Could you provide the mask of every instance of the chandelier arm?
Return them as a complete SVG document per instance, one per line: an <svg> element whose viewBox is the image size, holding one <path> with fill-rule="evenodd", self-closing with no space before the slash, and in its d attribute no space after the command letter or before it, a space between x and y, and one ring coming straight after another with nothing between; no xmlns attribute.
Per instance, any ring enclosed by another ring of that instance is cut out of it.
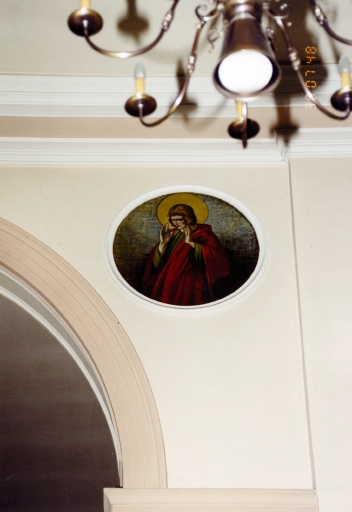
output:
<svg viewBox="0 0 352 512"><path fill-rule="evenodd" d="M175 112L182 102L187 92L193 71L194 71L197 57L197 50L199 42L201 32L203 28L207 22L204 20L198 24L191 53L189 57L185 79L183 84L179 92L177 97L172 105L164 116L150 123L146 122L143 113L143 109L144 107L142 102L138 103L139 115L139 119L143 125L149 127L153 127L158 125L168 118Z"/></svg>
<svg viewBox="0 0 352 512"><path fill-rule="evenodd" d="M299 59L298 54L293 45L289 34L284 22L281 18L276 16L272 12L268 12L269 16L273 19L279 27L283 33L286 42L288 53L291 63L291 67L295 72L304 92L311 102L322 112L326 115L333 119L338 120L343 120L347 118L350 114L351 110L351 106L350 102L346 102L346 109L343 115L339 116L329 110L320 103L316 98L311 91L307 86L301 70L301 64Z"/></svg>
<svg viewBox="0 0 352 512"><path fill-rule="evenodd" d="M345 44L352 45L352 40L340 36L330 27L328 19L321 7L313 0L308 0L313 14L318 22L325 30L331 37L340 42Z"/></svg>
<svg viewBox="0 0 352 512"><path fill-rule="evenodd" d="M282 19L280 20L284 21L288 20L290 16L292 11L292 7L288 4L284 3L279 6L279 10L283 13L281 14L275 13L270 7L270 6L269 2L265 1L264 3L263 1L263 11L270 17L276 21L278 20L276 19Z"/></svg>
<svg viewBox="0 0 352 512"><path fill-rule="evenodd" d="M201 22L208 22L218 17L219 13L224 11L224 3L219 0L216 0L216 4L214 8L208 13L204 15L202 15L200 11L202 10L206 10L207 6L203 4L199 5L196 9L195 11L196 15L200 21Z"/></svg>
<svg viewBox="0 0 352 512"><path fill-rule="evenodd" d="M84 27L84 36L87 42L91 48L100 53L107 56L124 59L136 56L143 54L147 52L156 46L162 38L164 34L168 31L173 20L176 8L180 0L174 0L172 6L165 16L162 23L160 31L158 35L155 40L148 45L140 49L134 51L128 52L119 52L106 50L101 48L91 41L89 34L88 25L88 21L83 21Z"/></svg>
<svg viewBox="0 0 352 512"><path fill-rule="evenodd" d="M331 118L337 120L344 120L348 118L351 112L351 106L350 102L346 103L346 109L343 115L339 116L335 114L323 106L316 98L311 91L306 85L305 80L300 69L295 70L300 83L306 95L313 104L322 112Z"/></svg>

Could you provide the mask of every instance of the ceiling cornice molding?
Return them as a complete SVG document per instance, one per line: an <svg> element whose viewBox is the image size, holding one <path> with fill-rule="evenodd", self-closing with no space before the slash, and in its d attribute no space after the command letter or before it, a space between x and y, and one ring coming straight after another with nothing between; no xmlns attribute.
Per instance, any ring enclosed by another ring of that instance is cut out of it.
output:
<svg viewBox="0 0 352 512"><path fill-rule="evenodd" d="M205 165L232 164L236 162L280 162L284 159L277 150L277 144L275 139L257 139L249 148L244 151L240 143L231 139L137 139L84 139L55 139L33 138L0 138L0 164L69 165L158 165L187 165L194 164Z"/></svg>
<svg viewBox="0 0 352 512"><path fill-rule="evenodd" d="M84 139L72 138L0 138L0 164L13 165L127 165L199 165L203 166L230 165L237 163L276 163L285 161L288 155L352 155L352 128L335 128L333 134L330 128L310 129L300 129L295 135L283 129L271 139L260 138L249 141L247 149L243 149L240 142L229 139L189 139L185 138L175 139L104 139L88 138Z"/></svg>
<svg viewBox="0 0 352 512"><path fill-rule="evenodd" d="M27 75L0 75L0 116L37 117L129 117L124 109L125 101L134 93L134 82L132 77L55 76ZM215 88L211 76L193 76L185 103L175 115L177 117L189 111L193 117L234 117L233 101L225 99ZM294 74L289 66L282 66L283 75L280 84L275 93L259 98L252 106L263 108L279 106L302 107L307 106L307 101ZM302 66L315 72L313 76L318 85L316 90L320 100L325 106L330 105L330 95L341 86L336 64ZM157 116L164 112L175 98L179 87L176 77L147 77L147 93L156 97L159 107Z"/></svg>

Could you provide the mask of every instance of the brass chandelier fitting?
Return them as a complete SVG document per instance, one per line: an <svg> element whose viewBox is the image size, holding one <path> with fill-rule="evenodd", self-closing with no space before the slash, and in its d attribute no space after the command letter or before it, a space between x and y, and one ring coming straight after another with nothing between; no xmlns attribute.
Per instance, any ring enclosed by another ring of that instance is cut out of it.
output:
<svg viewBox="0 0 352 512"><path fill-rule="evenodd" d="M347 57L342 57L339 64L342 86L331 98L331 103L334 109L342 113L340 115L332 110L325 108L307 86L302 72L300 60L292 42L289 32L291 7L283 2L275 13L269 0L209 0L214 5L210 11L203 3L194 10L198 20L193 44L189 57L184 82L174 102L164 116L149 123L144 118L156 110L157 104L154 98L145 94L144 66L137 64L135 72L136 93L125 103L125 109L131 116L138 117L143 125L150 127L160 124L174 113L185 98L196 63L198 46L202 29L211 21L221 19L221 30L209 30L208 40L213 47L216 40L223 38L223 45L219 61L213 73L214 84L220 93L235 100L237 118L229 127L228 132L231 137L242 140L243 146L247 146L247 139L254 137L259 131L259 124L248 118L248 103L274 90L280 81L281 73L273 47L274 32L271 28L263 26L263 16L274 21L283 34L291 66L295 72L306 96L318 109L332 119L343 120L349 116L352 103L351 66ZM69 28L77 35L85 38L87 42L95 51L108 56L124 59L141 55L154 48L171 26L179 0L172 0L172 6L164 16L159 33L153 42L136 51L124 52L109 51L99 47L90 38L103 28L103 20L99 13L91 9L90 0L80 0L80 8L72 13L68 19ZM317 21L333 39L352 46L352 40L341 37L333 31L321 7L313 0L308 0L312 11Z"/></svg>

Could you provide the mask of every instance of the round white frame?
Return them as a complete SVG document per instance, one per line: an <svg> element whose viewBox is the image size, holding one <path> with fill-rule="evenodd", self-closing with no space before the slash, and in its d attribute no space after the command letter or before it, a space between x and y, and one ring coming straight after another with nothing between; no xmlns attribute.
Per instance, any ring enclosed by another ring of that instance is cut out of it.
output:
<svg viewBox="0 0 352 512"><path fill-rule="evenodd" d="M125 291L132 297L145 304L148 303L153 307L170 309L185 312L219 307L238 299L253 288L257 283L263 274L268 260L269 252L269 246L267 237L264 229L260 221L251 209L237 198L225 192L209 187L190 185L177 185L158 188L141 195L131 201L117 213L111 222L105 237L104 248L104 259L109 272L114 281ZM209 195L224 201L231 205L244 215L254 228L258 240L259 248L259 257L255 269L247 281L239 288L227 296L219 300L202 305L192 306L178 306L159 302L149 298L140 293L127 283L118 270L113 255L113 244L116 232L120 224L128 215L133 210L147 201L163 195L170 194L184 192Z"/></svg>

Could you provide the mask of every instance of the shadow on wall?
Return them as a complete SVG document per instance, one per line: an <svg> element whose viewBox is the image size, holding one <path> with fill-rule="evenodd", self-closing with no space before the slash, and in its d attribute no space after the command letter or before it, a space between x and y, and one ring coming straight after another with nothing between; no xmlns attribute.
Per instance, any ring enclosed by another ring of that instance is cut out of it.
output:
<svg viewBox="0 0 352 512"><path fill-rule="evenodd" d="M322 55L315 36L308 27L308 21L310 17L313 24L315 24L317 31L323 31L316 21L311 11L308 0L304 2L297 2L292 4L289 17L292 26L288 29L293 45L297 52L301 62L302 66L307 65L314 73L314 90L317 85L324 83L327 77L327 71L322 62L323 55ZM285 129L285 137L284 144L287 145L291 139L300 128L299 124L292 120L290 106L292 97L299 97L303 98L305 94L298 80L295 72L290 67L286 76L282 77L281 82L277 88L273 93L276 105L277 117L276 121L270 128L271 135L281 129ZM277 58L280 63L290 66L290 62L285 41L280 29L272 21L272 27L277 35L274 42L274 45ZM329 41L336 59L338 60L338 53L336 43L331 37ZM308 109L316 107L306 99L306 108ZM319 64L319 70L314 69L315 64ZM282 97L285 103L283 106ZM276 7L275 12L279 12ZM315 93L313 89L310 92Z"/></svg>
<svg viewBox="0 0 352 512"><path fill-rule="evenodd" d="M140 37L149 27L149 23L147 19L143 16L139 14L136 2L136 0L127 0L127 11L126 15L122 18L118 20L117 25L118 30L124 33L133 37L137 43L140 41Z"/></svg>

